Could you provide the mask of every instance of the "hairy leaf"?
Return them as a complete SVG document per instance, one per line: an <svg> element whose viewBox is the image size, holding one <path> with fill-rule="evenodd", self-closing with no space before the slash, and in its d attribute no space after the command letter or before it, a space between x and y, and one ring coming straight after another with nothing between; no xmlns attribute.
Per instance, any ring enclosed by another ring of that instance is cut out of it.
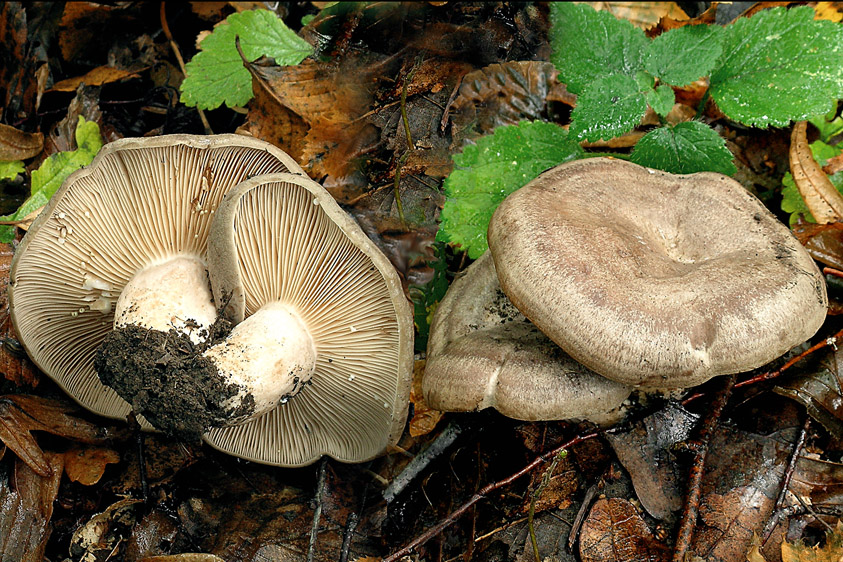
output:
<svg viewBox="0 0 843 562"><path fill-rule="evenodd" d="M655 89L646 93L646 101L658 115L665 117L673 107L675 102L675 95L672 88L668 85L662 84Z"/></svg>
<svg viewBox="0 0 843 562"><path fill-rule="evenodd" d="M643 58L645 69L665 83L677 86L684 86L709 74L721 53L722 28L703 25L688 25L668 31L659 36L649 45Z"/></svg>
<svg viewBox="0 0 843 562"><path fill-rule="evenodd" d="M596 80L587 86L579 97L571 118L570 134L576 139L589 141L608 140L626 133L639 124L646 111L647 99L635 79L625 75L613 74Z"/></svg>
<svg viewBox="0 0 843 562"><path fill-rule="evenodd" d="M187 106L196 106L202 109L212 109L224 104L230 107L245 105L252 97L251 77L236 48L235 38L239 37L241 49L248 60L253 60L263 56L273 57L278 65L296 65L313 52L312 47L288 28L281 19L268 10L253 10L232 14L206 38L200 44L201 51L186 65L187 75L181 86L182 100Z"/></svg>
<svg viewBox="0 0 843 562"><path fill-rule="evenodd" d="M471 258L477 258L488 248L486 236L489 221L494 210L505 197L537 176L543 171L563 162L584 156L580 146L568 138L565 130L555 124L543 122L523 122L517 125L498 127L492 135L480 138L475 145L467 145L462 153L452 156L456 167L444 183L446 201L441 216L441 225L436 239L462 246Z"/></svg>
<svg viewBox="0 0 843 562"><path fill-rule="evenodd" d="M798 121L826 113L831 109L833 101L843 96L843 26L824 20L814 20L814 10L806 6L789 9L779 7L762 11L750 18L741 19L724 30L723 53L710 77L710 93L720 109L731 119L753 126L785 126L792 120Z"/></svg>
<svg viewBox="0 0 843 562"><path fill-rule="evenodd" d="M612 74L620 74L632 77L642 68L642 54L649 42L642 31L627 21L620 20L608 12L595 10L588 5L563 2L550 3L550 19L551 23L550 40L552 51L551 60L560 72L559 78L572 93L579 94L595 79Z"/></svg>
<svg viewBox="0 0 843 562"><path fill-rule="evenodd" d="M717 134L714 130L702 123L694 121L690 121L671 126L654 129L639 140L631 156L633 162L645 166L679 174L687 174L704 171L719 172L728 175L734 174L736 170L731 152L726 148L724 139Z"/></svg>

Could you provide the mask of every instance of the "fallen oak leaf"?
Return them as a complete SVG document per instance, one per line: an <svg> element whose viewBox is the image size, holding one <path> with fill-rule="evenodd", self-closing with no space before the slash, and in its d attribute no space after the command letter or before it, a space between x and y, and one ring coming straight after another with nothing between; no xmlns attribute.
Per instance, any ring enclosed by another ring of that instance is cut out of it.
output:
<svg viewBox="0 0 843 562"><path fill-rule="evenodd" d="M40 476L48 478L51 474L50 463L31 432L38 430L85 443L98 443L105 439L103 431L95 425L70 415L71 407L65 402L33 396L21 395L8 395L0 397L0 440L20 458L34 472Z"/></svg>
<svg viewBox="0 0 843 562"><path fill-rule="evenodd" d="M789 156L791 173L795 183L808 209L819 224L825 224L840 221L843 216L843 198L817 163L811 151L806 137L807 121L800 121L793 126Z"/></svg>

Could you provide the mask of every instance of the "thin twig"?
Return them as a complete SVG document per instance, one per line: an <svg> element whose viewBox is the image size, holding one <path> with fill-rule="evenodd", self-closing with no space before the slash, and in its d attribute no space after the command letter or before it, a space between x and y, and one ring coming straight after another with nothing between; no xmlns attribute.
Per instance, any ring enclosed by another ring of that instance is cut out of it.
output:
<svg viewBox="0 0 843 562"><path fill-rule="evenodd" d="M149 488L146 471L145 450L145 440L143 432L134 409L128 415L127 420L130 428L134 436L138 458L138 469L141 492L143 502L146 503L149 498Z"/></svg>
<svg viewBox="0 0 843 562"><path fill-rule="evenodd" d="M681 562L685 560L686 553L690 547L694 529L696 525L701 495L701 486L707 453L711 437L735 384L735 375L730 375L726 380L724 386L718 393L714 401L703 420L696 440L690 444L693 448L694 455L688 482L688 492L679 527L673 555L673 562Z"/></svg>
<svg viewBox="0 0 843 562"><path fill-rule="evenodd" d="M359 518L356 512L352 511L349 516L347 521L346 528L344 532L342 544L340 553L339 562L347 562L349 556L351 545L356 528L359 521Z"/></svg>
<svg viewBox="0 0 843 562"><path fill-rule="evenodd" d="M810 416L807 416L792 450L790 459L782 480L782 486L774 507L774 513L778 513L782 509L797 462L799 458L806 439L811 420ZM766 543L775 527L777 519L772 516L769 520L762 533L762 542Z"/></svg>
<svg viewBox="0 0 843 562"><path fill-rule="evenodd" d="M306 562L313 562L314 558L316 545L322 510L323 500L326 484L326 473L327 457L323 457L319 465L317 487L315 497L315 503L313 519L310 535Z"/></svg>
<svg viewBox="0 0 843 562"><path fill-rule="evenodd" d="M487 485L472 496L469 500L453 511L437 524L397 551L384 558L382 562L394 562L438 535L452 524L475 504L483 499L490 493L511 483L535 469L564 450L568 449L577 444L594 438L602 434L599 430L586 434L577 436L548 452L538 456L526 466L515 473L499 481Z"/></svg>
<svg viewBox="0 0 843 562"><path fill-rule="evenodd" d="M843 271L841 271L837 269L829 267L824 267L823 269L823 273L837 277L839 277L843 278Z"/></svg>
<svg viewBox="0 0 843 562"><path fill-rule="evenodd" d="M184 76L187 76L186 67L185 63L178 46L169 28L166 16L166 2L162 0L160 4L160 19L163 32L171 47L179 65L180 69ZM196 108L205 130L206 134L210 135L214 134L203 110Z"/></svg>

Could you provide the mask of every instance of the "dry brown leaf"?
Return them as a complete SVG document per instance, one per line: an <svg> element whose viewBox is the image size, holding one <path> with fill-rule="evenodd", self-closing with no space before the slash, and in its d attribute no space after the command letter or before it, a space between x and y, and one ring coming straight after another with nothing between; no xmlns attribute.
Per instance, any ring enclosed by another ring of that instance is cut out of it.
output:
<svg viewBox="0 0 843 562"><path fill-rule="evenodd" d="M688 20L688 16L676 2L588 2L594 9L606 11L621 19L628 20L634 25L645 30L657 24L661 19L666 17L675 20Z"/></svg>
<svg viewBox="0 0 843 562"><path fill-rule="evenodd" d="M667 546L657 540L635 507L627 500L620 498L603 498L595 502L581 528L579 540L580 557L585 562L600 562L611 560L619 562L645 560L652 562L670 559L670 551Z"/></svg>
<svg viewBox="0 0 843 562"><path fill-rule="evenodd" d="M814 6L815 14L815 19L823 19L835 22L839 22L843 21L843 3L839 2L819 2Z"/></svg>
<svg viewBox="0 0 843 562"><path fill-rule="evenodd" d="M819 225L815 223L799 222L791 227L794 234L800 242L808 251L813 258L831 267L843 270L843 223L832 223L824 225Z"/></svg>
<svg viewBox="0 0 843 562"><path fill-rule="evenodd" d="M414 407L414 415L409 424L409 432L412 437L416 437L428 434L434 429L439 421L443 417L443 412L430 408L424 399L422 392L422 382L425 364L425 360L419 360L415 362L413 384L410 399Z"/></svg>
<svg viewBox="0 0 843 562"><path fill-rule="evenodd" d="M221 558L213 554L199 553L184 553L180 554L143 557L139 562L226 562Z"/></svg>
<svg viewBox="0 0 843 562"><path fill-rule="evenodd" d="M100 447L84 447L74 446L64 453L64 468L70 480L88 486L95 484L100 480L108 464L114 464L120 462L120 455L112 449Z"/></svg>
<svg viewBox="0 0 843 562"><path fill-rule="evenodd" d="M98 86L130 78L138 78L139 76L137 72L106 66L101 66L91 70L82 76L66 79L56 83L49 91L70 92L75 91L79 85L83 83L89 86Z"/></svg>
<svg viewBox="0 0 843 562"><path fill-rule="evenodd" d="M40 381L40 376L38 371L27 357L25 351L18 341L12 325L7 296L10 270L14 251L10 244L0 244L0 342L0 372L7 379L19 386L27 385L33 388L37 386Z"/></svg>
<svg viewBox="0 0 843 562"><path fill-rule="evenodd" d="M843 557L843 522L839 521L833 531L827 533L825 543L822 547L818 546L808 546L801 542L791 543L783 542L781 546L783 562L839 562Z"/></svg>
<svg viewBox="0 0 843 562"><path fill-rule="evenodd" d="M50 464L31 432L37 430L46 432L73 440L88 443L95 443L104 440L104 433L95 425L70 415L74 410L67 402L26 395L8 395L0 397L0 440L31 468L38 476L47 477L51 474Z"/></svg>
<svg viewBox="0 0 843 562"><path fill-rule="evenodd" d="M23 160L34 157L40 153L43 148L44 140L43 134L39 132L35 133L27 133L5 124L0 124L0 160L6 161Z"/></svg>
<svg viewBox="0 0 843 562"><path fill-rule="evenodd" d="M794 125L789 155L790 167L794 181L808 209L819 224L825 224L840 221L843 216L843 198L814 159L806 137L807 121L800 121Z"/></svg>

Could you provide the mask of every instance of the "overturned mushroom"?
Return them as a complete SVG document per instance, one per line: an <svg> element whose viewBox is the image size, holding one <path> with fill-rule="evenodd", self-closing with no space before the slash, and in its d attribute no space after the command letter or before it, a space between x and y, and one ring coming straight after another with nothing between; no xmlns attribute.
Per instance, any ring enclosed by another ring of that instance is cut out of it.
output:
<svg viewBox="0 0 843 562"><path fill-rule="evenodd" d="M631 392L630 387L604 378L576 362L543 334L512 305L500 289L491 256L488 251L464 271L462 276L454 281L438 306L431 327L423 386L424 396L431 407L447 411L472 411L492 407L509 417L524 420L585 419L600 422L610 421L610 412L618 408Z"/></svg>
<svg viewBox="0 0 843 562"><path fill-rule="evenodd" d="M825 320L827 301L824 281L812 259L784 225L736 181L716 173L674 175L607 158L594 158L556 166L507 198L494 213L489 229L489 243L501 284L508 297L538 327L577 360L606 377L626 384L658 388L680 388L699 384L714 376L756 369L812 336Z"/></svg>
<svg viewBox="0 0 843 562"><path fill-rule="evenodd" d="M93 366L94 354L113 328L174 331L192 344L202 340L216 315L204 266L210 222L224 194L234 185L251 176L269 172L303 172L289 156L267 143L239 135L196 136L174 135L151 138L118 140L105 146L88 168L72 173L33 224L14 255L9 292L13 322L25 348L35 363L83 406L106 417L125 418L132 407L98 379Z"/></svg>
<svg viewBox="0 0 843 562"><path fill-rule="evenodd" d="M238 395L207 407L229 413L228 425L248 420L245 424L210 431L205 440L218 449L258 462L289 466L307 464L326 454L345 462L358 462L377 456L400 436L406 419L413 358L413 319L397 272L351 217L342 210L324 188L309 179L289 174L270 174L245 181L227 195L212 226L208 257L214 296L226 306L223 314L236 325L228 337L203 353L207 376L240 389Z"/></svg>

